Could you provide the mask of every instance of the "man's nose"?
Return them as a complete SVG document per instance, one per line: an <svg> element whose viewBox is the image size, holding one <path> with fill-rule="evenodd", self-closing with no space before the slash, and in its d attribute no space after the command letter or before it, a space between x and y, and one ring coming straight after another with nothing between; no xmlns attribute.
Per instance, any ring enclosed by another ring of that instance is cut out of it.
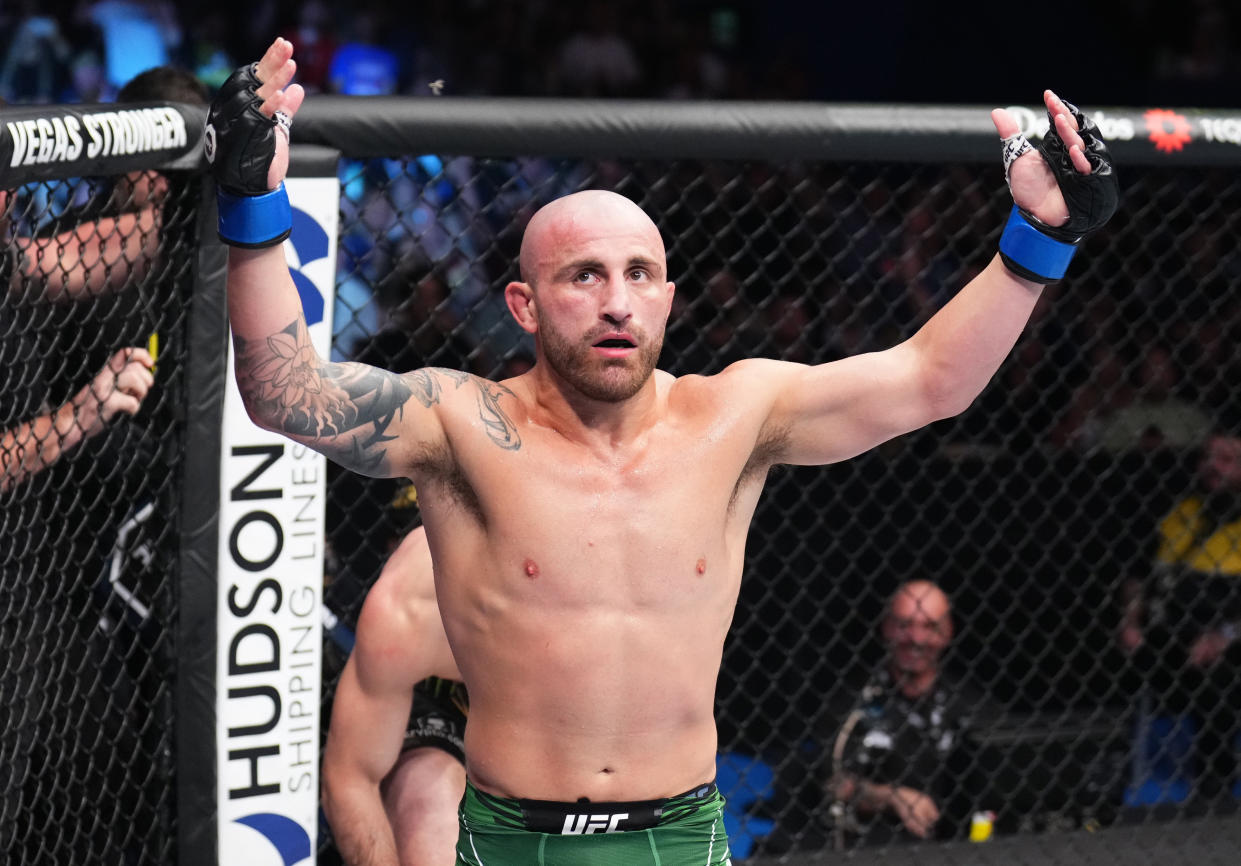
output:
<svg viewBox="0 0 1241 866"><path fill-rule="evenodd" d="M600 312L602 318L616 325L624 325L632 316L632 300L630 290L623 279L612 278L608 280L604 288Z"/></svg>

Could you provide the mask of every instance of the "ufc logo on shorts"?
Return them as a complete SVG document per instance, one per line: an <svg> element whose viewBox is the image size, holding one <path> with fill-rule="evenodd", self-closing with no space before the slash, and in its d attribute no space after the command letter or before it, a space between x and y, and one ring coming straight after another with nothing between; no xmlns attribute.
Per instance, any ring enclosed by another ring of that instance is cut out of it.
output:
<svg viewBox="0 0 1241 866"><path fill-rule="evenodd" d="M616 813L618 814L576 815L570 814L566 816L563 828L561 832L565 835L573 835L590 834L599 832L610 833L620 832L617 826L619 822L628 818L630 813Z"/></svg>

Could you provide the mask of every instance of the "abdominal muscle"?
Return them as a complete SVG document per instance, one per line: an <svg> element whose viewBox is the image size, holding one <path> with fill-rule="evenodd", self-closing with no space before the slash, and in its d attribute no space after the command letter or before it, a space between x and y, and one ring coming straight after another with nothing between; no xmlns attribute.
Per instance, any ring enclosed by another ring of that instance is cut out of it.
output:
<svg viewBox="0 0 1241 866"><path fill-rule="evenodd" d="M458 449L478 498L475 522L431 489L424 512L436 571L437 595L447 635L471 696L466 735L467 773L476 787L499 796L567 802L623 802L676 796L713 779L717 741L714 714L715 689L725 638L735 610L744 558L745 536L760 486L757 480L736 496L735 485L749 450L719 444L728 441L704 425L679 421L650 436L644 448L613 463L548 443L551 436L523 430L523 450L536 456L504 465ZM689 472L685 467L710 465L713 472Z"/></svg>
<svg viewBox="0 0 1241 866"><path fill-rule="evenodd" d="M569 802L585 798L595 802L646 800L677 795L713 779L717 738L713 712L715 685L729 616L716 616L712 610L633 611L604 606L556 610L517 603L489 613L493 620L483 629L457 628L454 646L470 691L471 706L466 735L469 779L478 787L499 796Z"/></svg>

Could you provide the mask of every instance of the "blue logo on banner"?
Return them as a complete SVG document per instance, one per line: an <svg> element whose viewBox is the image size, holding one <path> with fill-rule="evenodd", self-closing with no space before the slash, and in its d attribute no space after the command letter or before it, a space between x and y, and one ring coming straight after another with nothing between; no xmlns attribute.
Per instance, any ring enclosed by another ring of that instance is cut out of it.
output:
<svg viewBox="0 0 1241 866"><path fill-rule="evenodd" d="M299 294L308 327L312 326L324 320L325 304L323 296L310 279L300 272L300 268L327 256L329 251L329 240L326 232L309 214L298 208L292 208L292 228L290 241L299 258L299 269L289 267L289 271Z"/></svg>
<svg viewBox="0 0 1241 866"><path fill-rule="evenodd" d="M312 852L309 834L301 825L286 816L274 813L258 813L236 819L236 822L252 828L264 836L277 850L285 866L292 866L310 857Z"/></svg>

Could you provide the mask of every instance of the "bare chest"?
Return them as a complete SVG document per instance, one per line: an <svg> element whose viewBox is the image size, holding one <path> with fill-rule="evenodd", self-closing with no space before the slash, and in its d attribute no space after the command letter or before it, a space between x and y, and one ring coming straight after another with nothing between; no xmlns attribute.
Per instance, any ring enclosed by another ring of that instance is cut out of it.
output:
<svg viewBox="0 0 1241 866"><path fill-rule="evenodd" d="M745 465L745 456L708 438L671 435L646 443L645 447L608 454L561 442L541 432L523 437L522 448L500 460L479 458L479 465L471 467L468 453L461 463L477 502L478 532L490 586L514 598L537 598L541 604L579 609L608 604L616 611L651 609L673 611L682 606L735 595L749 511L737 514L735 493Z"/></svg>
<svg viewBox="0 0 1241 866"><path fill-rule="evenodd" d="M632 525L659 537L721 521L728 510L744 464L744 456L736 447L678 431L664 432L634 446L611 451L567 442L555 433L541 431L525 437L522 450L505 461L489 461L476 472L481 503L498 518L515 496L531 516L537 515L563 526Z"/></svg>

